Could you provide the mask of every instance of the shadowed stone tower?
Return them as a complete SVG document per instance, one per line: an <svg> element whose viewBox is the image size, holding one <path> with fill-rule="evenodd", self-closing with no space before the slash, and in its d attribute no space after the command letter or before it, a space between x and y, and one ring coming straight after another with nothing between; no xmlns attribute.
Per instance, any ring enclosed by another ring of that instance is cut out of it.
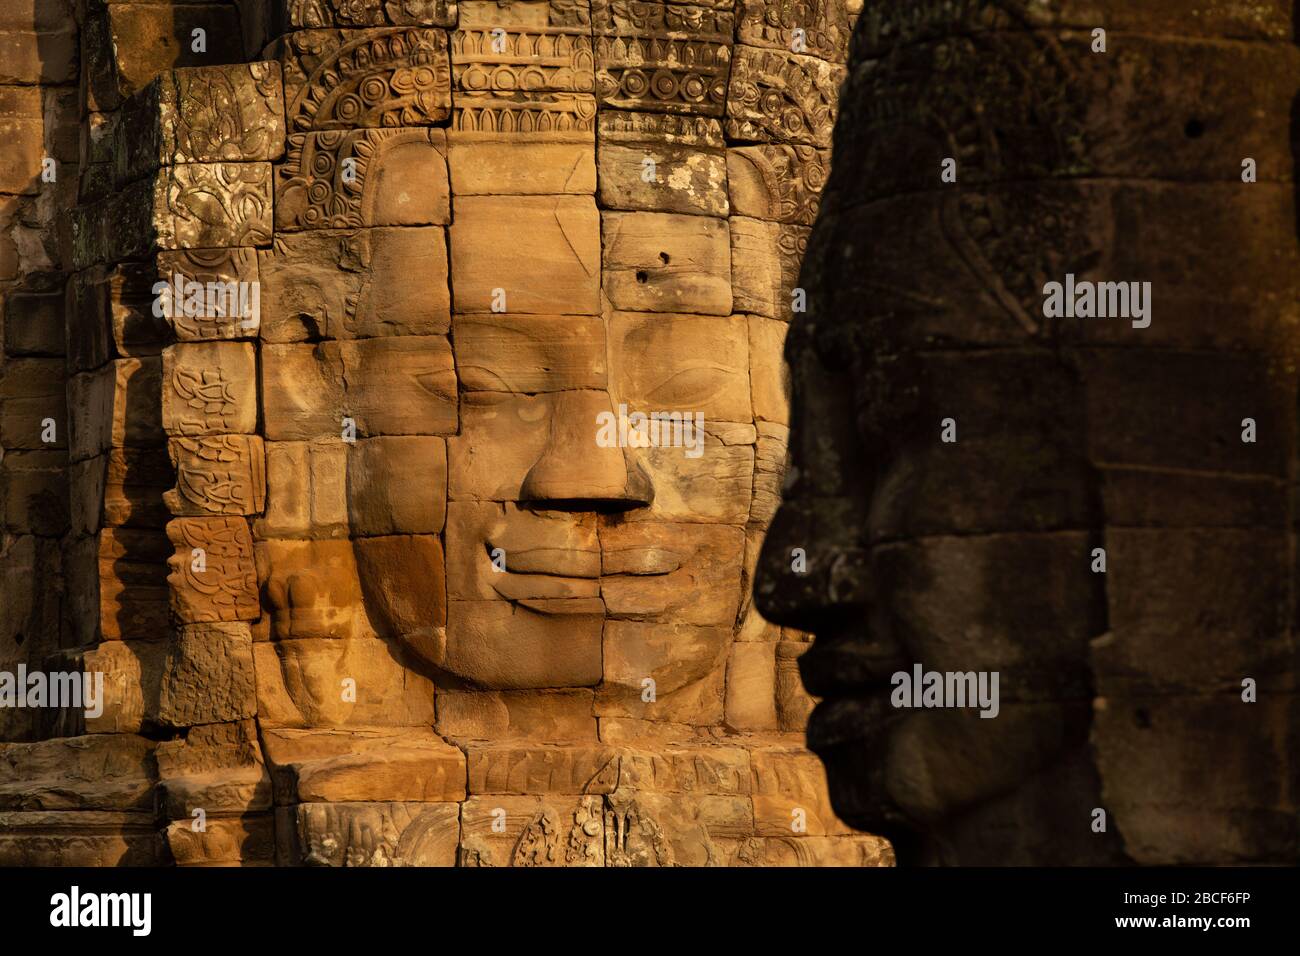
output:
<svg viewBox="0 0 1300 956"><path fill-rule="evenodd" d="M761 556L755 601L767 619L816 633L814 648L799 661L807 690L826 699L813 712L808 743L826 761L834 810L855 825L894 838L900 861L947 864L1294 863L1297 858L1296 541L1298 288L1295 105L1300 79L1292 2L880 0L867 4L856 30L834 143L835 161L802 270L809 311L795 316L786 345L794 382L790 480ZM999 672L999 708L990 719L970 707L914 707L893 676L923 672ZM805 550L806 572L792 569L792 550Z"/></svg>
<svg viewBox="0 0 1300 956"><path fill-rule="evenodd" d="M104 673L104 710L0 709L0 862L389 865L879 864L892 859L884 840L853 832L830 813L821 766L801 740L810 702L794 672L808 635L765 623L749 606L750 572L776 501L785 454L789 403L780 350L795 301L797 269L829 166L829 139L851 22L843 1L303 0L162 3L86 0L79 9L83 140L66 299L66 356L43 356L40 382L6 372L3 413L29 439L47 397L67 398L67 460L47 454L56 522L45 531L12 519L13 554L51 563L12 581L0 667ZM644 446L599 436L625 413L677 415L677 439Z"/></svg>

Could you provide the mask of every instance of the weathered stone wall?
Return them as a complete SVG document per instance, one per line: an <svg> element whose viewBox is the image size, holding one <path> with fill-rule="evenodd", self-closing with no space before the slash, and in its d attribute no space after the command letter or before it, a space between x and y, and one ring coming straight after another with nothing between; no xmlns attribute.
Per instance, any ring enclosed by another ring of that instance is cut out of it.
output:
<svg viewBox="0 0 1300 956"><path fill-rule="evenodd" d="M871 864L889 860L885 843L850 831L829 812L821 767L801 743L809 702L794 671L807 636L764 623L748 605L750 569L778 496L789 415L780 345L797 299L795 278L823 181L851 19L839 1L807 3L359 2L89 3L81 12L82 155L66 287L67 354L50 393L67 401L67 445L50 472L68 484L68 515L42 539L66 579L60 639L29 660L108 676L103 714L57 710L6 730L9 777L0 784L0 857L19 861L334 864ZM703 453L599 444L596 423L619 408L703 415ZM190 308L184 285L221 281L259 292L256 314ZM160 282L183 293L158 310Z"/></svg>
<svg viewBox="0 0 1300 956"><path fill-rule="evenodd" d="M67 3L26 1L9 4L0 13L0 280L0 322L3 328L3 356L0 371L0 495L3 505L6 615L0 637L0 661L11 662L59 647L60 567L58 541L68 528L67 463L62 287L71 264L68 212L76 203L78 160L76 78L76 32ZM33 577L42 579L44 588L31 587Z"/></svg>

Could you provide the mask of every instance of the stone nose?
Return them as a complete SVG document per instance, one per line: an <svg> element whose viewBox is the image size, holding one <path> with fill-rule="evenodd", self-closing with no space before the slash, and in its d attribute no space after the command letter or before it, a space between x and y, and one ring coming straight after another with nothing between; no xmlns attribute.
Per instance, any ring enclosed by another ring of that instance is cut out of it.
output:
<svg viewBox="0 0 1300 956"><path fill-rule="evenodd" d="M762 544L755 573L754 600L757 610L768 622L815 632L848 613L859 613L873 603L873 581L867 550L860 545L858 536L865 523L859 500L842 497L808 499L790 498L778 510Z"/></svg>
<svg viewBox="0 0 1300 956"><path fill-rule="evenodd" d="M648 474L617 441L600 440L602 436L619 434L609 395L605 391L586 389L552 393L548 440L542 453L526 475L521 488L520 500L578 510L616 510L647 506L653 499L653 486ZM602 424L613 420L616 427L602 429Z"/></svg>

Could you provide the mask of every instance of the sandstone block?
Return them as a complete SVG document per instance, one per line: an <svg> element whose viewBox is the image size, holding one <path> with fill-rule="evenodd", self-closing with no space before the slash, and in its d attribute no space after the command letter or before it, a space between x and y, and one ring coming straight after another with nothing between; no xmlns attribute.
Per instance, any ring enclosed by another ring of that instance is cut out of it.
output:
<svg viewBox="0 0 1300 956"><path fill-rule="evenodd" d="M1293 44L1226 43L1193 39L1185 26L1164 34L1145 34L1112 50L1108 62L1091 59L1092 27L1061 38L1060 59L1046 53L1044 34L1018 29L994 36L981 29L961 37L933 38L891 54L887 67L880 59L865 58L846 82L842 100L851 110L836 150L880 174L856 178L850 186L858 202L933 189L932 171L946 155L963 153L923 130L925 115L963 116L974 125L957 137L988 144L975 148L992 162L961 160L961 181L968 186L1082 178L1099 181L1240 182L1241 165L1218 162L1212 143L1250 142L1259 182L1288 182L1293 175L1287 129L1300 55ZM981 69L992 58L1004 63L1031 63L1043 82L1059 87L1059 95L1046 114L1020 94L1022 89L1006 70ZM1247 109L1233 75L1257 76ZM1053 137L1022 133L1040 123L1057 131ZM884 95L899 103L898 112L875 109ZM970 76L960 93L945 79L957 75ZM1194 72L1184 68L1190 57L1201 66Z"/></svg>
<svg viewBox="0 0 1300 956"><path fill-rule="evenodd" d="M594 201L589 197L567 196L467 196L457 201L455 221L450 228L452 282L454 310L459 313L488 313L495 310L513 313L598 315L601 259L601 227ZM509 228L510 256L502 256L502 228Z"/></svg>
<svg viewBox="0 0 1300 956"><path fill-rule="evenodd" d="M783 322L758 316L749 316L748 323L751 389L754 419L789 426L790 416L791 384L789 367L784 358L784 346L788 325Z"/></svg>
<svg viewBox="0 0 1300 956"><path fill-rule="evenodd" d="M469 601L523 601L597 598L600 591L601 560L594 516L550 512L534 513L510 504L481 501L453 501L448 506L447 544L448 554L448 591L450 599Z"/></svg>
<svg viewBox="0 0 1300 956"><path fill-rule="evenodd" d="M285 811L285 817L298 823L291 850L282 849L279 859L282 865L338 866L383 866L451 867L455 865L459 833L459 806L454 803L397 803L306 803Z"/></svg>
<svg viewBox="0 0 1300 956"><path fill-rule="evenodd" d="M1273 691L1295 688L1295 639L1279 622L1286 620L1289 568L1286 537L1280 530L1215 528L1195 529L1114 529L1106 531L1107 573L1122 572L1107 580L1108 632L1089 644L1092 676L1097 693L1107 697L1164 694L1193 694L1204 688L1240 688L1243 677L1266 674Z"/></svg>
<svg viewBox="0 0 1300 956"><path fill-rule="evenodd" d="M154 743L138 736L123 734L56 738L35 743L0 743L0 765L5 771L0 787L0 811L33 811L148 810L152 808L153 775L150 764Z"/></svg>
<svg viewBox="0 0 1300 956"><path fill-rule="evenodd" d="M265 516L254 521L253 530L258 538L296 538L345 537L349 529L347 505L348 446L340 441L296 442L270 442L266 444L267 492Z"/></svg>
<svg viewBox="0 0 1300 956"><path fill-rule="evenodd" d="M34 289L22 292L12 289L0 302L0 319L3 323L5 350L7 355L61 355L64 351L64 336L61 328L65 311L63 293L59 291L41 291Z"/></svg>
<svg viewBox="0 0 1300 956"><path fill-rule="evenodd" d="M155 176L127 189L109 201L101 213L125 227L111 234L108 255L113 261L140 257L156 250L169 250L268 245L272 228L272 179L270 163L191 163L161 168Z"/></svg>
<svg viewBox="0 0 1300 956"><path fill-rule="evenodd" d="M434 685L394 655L394 648L387 642L366 637L347 640L325 639L292 639L253 643L257 683L259 726L265 727L411 727L432 725L434 718Z"/></svg>
<svg viewBox="0 0 1300 956"><path fill-rule="evenodd" d="M604 208L726 217L729 211L726 161L722 148L722 133L718 121L666 114L605 111L598 118L598 158L601 203Z"/></svg>
<svg viewBox="0 0 1300 956"><path fill-rule="evenodd" d="M798 670L798 659L811 645L801 641L783 641L776 645L776 706L779 725L783 733L805 733L808 719L815 702L805 689Z"/></svg>
<svg viewBox="0 0 1300 956"><path fill-rule="evenodd" d="M216 435L196 438L173 438L169 440L169 452L176 475L176 487L163 495L166 504L173 515L192 516L212 514L229 515L259 515L265 504L266 479L265 472L265 454L262 439L255 435Z"/></svg>
<svg viewBox="0 0 1300 956"><path fill-rule="evenodd" d="M741 140L782 143L802 143L824 148L830 146L831 132L835 122L839 87L846 75L846 69L814 57L783 50L763 49L737 44L733 52L733 61L728 85L726 130L729 137Z"/></svg>
<svg viewBox="0 0 1300 956"><path fill-rule="evenodd" d="M803 227L786 225L775 222L733 216L730 221L732 284L734 309L788 322L791 316L794 290L800 287L799 270L807 245L809 230Z"/></svg>
<svg viewBox="0 0 1300 956"><path fill-rule="evenodd" d="M61 543L30 535L12 535L0 545L0 558L8 572L0 581L0 600L7 611L0 619L0 662L14 662L45 654L58 644L63 597L60 584L63 561Z"/></svg>
<svg viewBox="0 0 1300 956"><path fill-rule="evenodd" d="M1076 568L1089 566L1092 545L1086 532L1066 532L1055 534L1009 534L936 537L884 549L872 564L873 578L892 593L890 605L910 660L924 661L926 668L944 671L999 671L1001 699L1073 699L1086 695L1089 646L1098 629L1088 624L1090 609L1100 598L1097 581L1077 575ZM947 580L954 603L934 601L933 582ZM997 566L1007 573L996 580L984 576ZM845 671L856 665L846 658Z"/></svg>
<svg viewBox="0 0 1300 956"><path fill-rule="evenodd" d="M189 297L194 291L195 284L203 285L204 292L202 308L193 308L186 299L172 292L169 302L171 308L167 320L171 332L178 341L224 340L256 337L260 323L268 319L274 305L265 301L265 287L258 268L258 253L249 247L235 248L182 250L161 252L156 256L154 268L148 271L146 282L149 287L148 314L137 318L152 318L153 295L152 288L155 281L166 281ZM120 322L115 308L113 326L119 350L123 351L125 321ZM218 307L209 309L209 300Z"/></svg>
<svg viewBox="0 0 1300 956"><path fill-rule="evenodd" d="M529 600L449 601L445 646L436 650L435 663L452 674L490 689L512 689L590 687L599 683L601 675L601 634L605 606L597 598L562 598Z"/></svg>
<svg viewBox="0 0 1300 956"><path fill-rule="evenodd" d="M352 419L355 436L447 434L457 429L457 393L451 349L445 336L405 336L311 345L267 345L262 350L262 390L266 437L271 440L310 440L344 435L345 418Z"/></svg>
<svg viewBox="0 0 1300 956"><path fill-rule="evenodd" d="M458 380L464 390L532 394L578 388L604 388L607 383L607 369L604 321L594 316L518 316L490 314L456 316L453 340Z"/></svg>
<svg viewBox="0 0 1300 956"><path fill-rule="evenodd" d="M68 382L70 455L74 462L105 453L114 448L164 445L165 439L159 398L162 393L163 363L158 357L115 360L97 371L73 376Z"/></svg>
<svg viewBox="0 0 1300 956"><path fill-rule="evenodd" d="M1285 694L1251 704L1242 704L1239 686L1219 695L1140 696L1098 699L1091 741L1111 819L1127 821L1125 850L1135 861L1204 865L1232 860L1280 859L1296 841L1294 817L1289 811L1286 771L1274 756L1294 732L1294 697Z"/></svg>
<svg viewBox="0 0 1300 956"><path fill-rule="evenodd" d="M731 60L734 25L734 13L705 6L690 6L654 2L633 6L607 0L599 0L592 6L592 23L595 40L597 97L602 104L621 109L640 110L721 117L726 100L726 81Z"/></svg>
<svg viewBox="0 0 1300 956"><path fill-rule="evenodd" d="M519 795L561 793L574 794L595 794L612 792L619 781L620 757L615 749L601 744L574 744L556 745L516 742L488 742L468 745L469 792L473 794L512 794Z"/></svg>
<svg viewBox="0 0 1300 956"><path fill-rule="evenodd" d="M562 796L510 796L493 794L485 797L472 797L461 806L461 842L459 864L463 866L601 866L605 865L603 803L599 796L566 797ZM504 830L492 824L504 820Z"/></svg>
<svg viewBox="0 0 1300 956"><path fill-rule="evenodd" d="M164 668L169 632L164 629L154 635L158 640L106 640L96 646L84 649L63 650L46 659L45 667L55 671L103 674L102 706L52 708L45 717L43 734L61 737L88 734L123 735L155 730L159 724L159 694Z"/></svg>
<svg viewBox="0 0 1300 956"><path fill-rule="evenodd" d="M205 66L165 71L128 101L116 129L120 140L116 155L118 182L129 182L165 164L270 161L279 159L284 151L284 100L278 63L259 62L226 66Z"/></svg>
<svg viewBox="0 0 1300 956"><path fill-rule="evenodd" d="M794 49L796 29L802 30L802 52L836 63L843 63L847 57L851 32L848 9L850 5L838 0L810 0L797 4L777 4L767 0L740 0L737 12L737 41L746 45L786 51Z"/></svg>
<svg viewBox="0 0 1300 956"><path fill-rule="evenodd" d="M611 391L616 401L642 413L679 412L693 423L700 414L706 424L717 421L746 422L754 417L750 396L751 357L746 319L736 316L727 318L672 314L617 312L610 316Z"/></svg>
<svg viewBox="0 0 1300 956"><path fill-rule="evenodd" d="M348 522L353 537L385 535L436 534L443 530L446 513L447 464L445 439L426 436L384 436L360 441L348 447Z"/></svg>
<svg viewBox="0 0 1300 956"><path fill-rule="evenodd" d="M101 266L76 272L69 276L65 288L65 341L68 373L96 370L112 357L113 344L111 336L106 270Z"/></svg>
<svg viewBox="0 0 1300 956"><path fill-rule="evenodd" d="M752 751L753 796L756 831L760 836L783 837L795 835L812 837L844 835L855 832L836 818L830 805L824 768L818 756L801 748L762 747Z"/></svg>
<svg viewBox="0 0 1300 956"><path fill-rule="evenodd" d="M597 740L597 722L593 712L593 691L586 689L491 691L474 689L465 691L450 690L439 693L437 701L437 731L448 738L490 740L521 739L551 743L593 742Z"/></svg>
<svg viewBox="0 0 1300 956"><path fill-rule="evenodd" d="M486 195L551 195L562 194L593 195L597 182L593 135L586 131L535 131L530 133L457 130L448 132L448 159L452 191L457 196Z"/></svg>
<svg viewBox="0 0 1300 956"><path fill-rule="evenodd" d="M359 28L390 25L395 26L456 26L458 4L452 0L397 0L393 2L379 2L375 0L359 3L318 3L301 0L273 0L273 23L283 23L286 30L332 26Z"/></svg>
<svg viewBox="0 0 1300 956"><path fill-rule="evenodd" d="M192 821L192 809L201 807L211 814L268 810L273 806L271 782L263 757L255 722L250 719L229 723L209 724L192 727L184 737L160 743L155 751L160 779L159 787L163 811L171 820Z"/></svg>
<svg viewBox="0 0 1300 956"><path fill-rule="evenodd" d="M731 627L704 627L672 622L641 622L609 620L604 632L603 681L596 697L600 716L626 716L704 724L716 722L722 715L722 686ZM645 679L654 680L655 701L644 700Z"/></svg>
<svg viewBox="0 0 1300 956"><path fill-rule="evenodd" d="M728 315L732 312L731 253L727 222L709 217L643 212L621 213L602 213L604 292L616 309L649 312L676 312Z"/></svg>
<svg viewBox="0 0 1300 956"><path fill-rule="evenodd" d="M258 430L257 369L255 350L250 343L218 342L191 342L170 346L164 351L162 361L162 416L164 429L172 436L210 436L230 434L252 434Z"/></svg>
<svg viewBox="0 0 1300 956"><path fill-rule="evenodd" d="M62 361L56 358L28 358L8 360L0 374L0 441L5 449L48 450L52 448L69 447L69 440L65 435L68 402L64 395L64 374ZM74 438L71 448L75 458L79 445ZM54 438L53 442L42 441L43 436ZM50 419L54 424L54 432L50 433Z"/></svg>
<svg viewBox="0 0 1300 956"><path fill-rule="evenodd" d="M466 763L464 754L426 728L411 729L359 728L347 730L318 730L278 729L265 731L266 755L274 776L277 804L358 802L387 800L408 802L453 803L466 798Z"/></svg>
<svg viewBox="0 0 1300 956"><path fill-rule="evenodd" d="M71 585L68 598L75 638L78 645L94 644L98 639L113 640L129 636L139 639L158 640L169 634L167 560L173 549L163 532L154 529L109 527L95 535L69 541L67 557L67 576Z"/></svg>
<svg viewBox="0 0 1300 956"><path fill-rule="evenodd" d="M841 837L771 837L755 838L745 842L735 858L733 865L787 867L874 867L895 865L894 853L888 842L882 838L864 835Z"/></svg>
<svg viewBox="0 0 1300 956"><path fill-rule="evenodd" d="M450 298L445 230L437 227L370 228L354 231L313 230L278 235L271 248L259 253L262 288L261 340L278 343L312 340L446 334L450 323Z"/></svg>
<svg viewBox="0 0 1300 956"><path fill-rule="evenodd" d="M802 145L765 144L729 148L726 153L727 181L732 211L735 215L812 227L820 205L820 197L830 169L830 151Z"/></svg>
<svg viewBox="0 0 1300 956"><path fill-rule="evenodd" d="M521 90L529 93L551 91L590 93L594 90L592 39L589 26L529 25L504 22L492 25L466 24L451 34L451 55L453 80L457 89L476 92Z"/></svg>
<svg viewBox="0 0 1300 956"><path fill-rule="evenodd" d="M741 564L745 539L741 529L723 526L651 522L607 523L600 527L601 570L600 591L611 615L630 620L678 622L705 625L730 626L735 622L741 590Z"/></svg>
<svg viewBox="0 0 1300 956"><path fill-rule="evenodd" d="M115 3L106 5L107 27L106 45L94 53L106 57L115 87L114 93L124 98L142 89L158 75L175 67L200 67L212 63L239 63L244 59L238 9L212 4L179 4L173 9L150 4ZM203 50L195 50L191 32L201 28L206 41ZM116 105L110 101L100 107L107 109ZM98 56L87 55L92 63Z"/></svg>
<svg viewBox="0 0 1300 956"><path fill-rule="evenodd" d="M753 810L749 798L729 796L703 796L659 793L621 792L609 798L611 809L606 812L606 856L616 866L728 866L754 831Z"/></svg>
<svg viewBox="0 0 1300 956"><path fill-rule="evenodd" d="M0 118L0 132L8 146L0 163L0 193L15 195L34 195L39 193L45 155L43 144L43 125L39 118Z"/></svg>
<svg viewBox="0 0 1300 956"><path fill-rule="evenodd" d="M0 461L0 496L6 531L60 537L70 526L67 452L60 450L43 451L10 451Z"/></svg>
<svg viewBox="0 0 1300 956"><path fill-rule="evenodd" d="M768 642L747 642L737 641L731 648L727 674L725 711L727 726L736 731L762 732L778 730L776 706L776 645Z"/></svg>
<svg viewBox="0 0 1300 956"><path fill-rule="evenodd" d="M408 26L397 28L353 29L309 29L287 33L272 44L269 53L282 64L287 123L291 132L372 128L432 126L450 115L451 81L447 32L437 28Z"/></svg>
<svg viewBox="0 0 1300 956"><path fill-rule="evenodd" d="M241 517L188 517L175 519L167 524L167 535L176 552L168 560L171 609L179 621L197 624L254 620L261 614L251 537L246 520Z"/></svg>
<svg viewBox="0 0 1300 956"><path fill-rule="evenodd" d="M735 524L744 524L749 514L754 472L755 450L752 443L756 438L752 425L743 426L747 433L738 434L736 443L730 443L717 435L726 433L728 423L706 423L708 429L701 454L697 457L688 457L682 447L655 447L633 451L634 458L645 471L655 491L655 498L649 507L629 516L629 520L656 520Z"/></svg>
<svg viewBox="0 0 1300 956"><path fill-rule="evenodd" d="M590 142L594 137L597 108L595 98L589 94L560 92L490 92L484 93L458 92L455 99L451 131L497 135L501 131L515 131L517 143L520 136L530 140L537 135L543 143L551 133L583 133Z"/></svg>
<svg viewBox="0 0 1300 956"><path fill-rule="evenodd" d="M103 454L71 465L68 476L72 527L79 534L94 534L104 526L128 526L161 528L171 515L162 497L174 485L175 473L163 448L114 448Z"/></svg>
<svg viewBox="0 0 1300 956"><path fill-rule="evenodd" d="M20 29L0 29L0 60L4 65L0 70L0 84L58 84L74 80L77 72L77 30L70 24L65 24L59 29L32 31L29 25L24 24Z"/></svg>
<svg viewBox="0 0 1300 956"><path fill-rule="evenodd" d="M749 751L741 746L702 745L695 744L688 746L663 745L653 750L620 750L619 788L629 791L721 795L748 795L751 791L751 768Z"/></svg>
<svg viewBox="0 0 1300 956"><path fill-rule="evenodd" d="M254 533L260 538L287 537L295 538L358 537L387 534L434 534L443 530L447 489L445 439L425 436L388 436L360 440L353 444L338 442L272 442L268 446L269 497L265 516L254 523Z"/></svg>
<svg viewBox="0 0 1300 956"><path fill-rule="evenodd" d="M464 423L459 434L448 439L450 497L513 501L572 501L576 500L647 501L650 491L644 474L636 469L627 449L596 441L603 422L615 421L608 392L582 389L532 395L493 393L467 393L464 398ZM548 422L549 428L538 428L539 422Z"/></svg>
<svg viewBox="0 0 1300 956"><path fill-rule="evenodd" d="M350 229L377 226L446 225L450 220L445 134L443 130L405 127L290 134L285 162L278 168L276 183L276 230L282 232L309 229Z"/></svg>
<svg viewBox="0 0 1300 956"><path fill-rule="evenodd" d="M365 612L379 637L399 639L413 657L433 658L434 647L442 642L447 620L445 561L441 539L432 535L397 535L361 538L354 541L359 578L365 600Z"/></svg>
<svg viewBox="0 0 1300 956"><path fill-rule="evenodd" d="M275 829L273 817L269 814L244 814L236 818L211 816L206 819L204 831L195 831L192 826L193 821L180 821L169 824L164 834L171 855L177 866L208 866L271 865L275 859Z"/></svg>
<svg viewBox="0 0 1300 956"><path fill-rule="evenodd" d="M256 716L255 683L251 639L247 625L232 623L191 624L179 627L168 647L159 695L159 718L162 723L178 727L240 720Z"/></svg>
<svg viewBox="0 0 1300 956"><path fill-rule="evenodd" d="M363 605L355 550L348 540L271 540L257 542L256 553L259 579L264 582L271 636L276 640L319 638L351 639L370 635Z"/></svg>
<svg viewBox="0 0 1300 956"><path fill-rule="evenodd" d="M94 866L159 866L167 862L157 833L155 815L150 811L77 811L0 812L0 858L7 866ZM0 50L4 40L0 35Z"/></svg>

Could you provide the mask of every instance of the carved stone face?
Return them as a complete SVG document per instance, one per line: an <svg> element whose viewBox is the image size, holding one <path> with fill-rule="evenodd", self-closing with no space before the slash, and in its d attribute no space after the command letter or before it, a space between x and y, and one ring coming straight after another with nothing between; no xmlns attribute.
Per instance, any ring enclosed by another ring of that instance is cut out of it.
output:
<svg viewBox="0 0 1300 956"><path fill-rule="evenodd" d="M771 512L788 411L780 354L798 261L828 165L828 137L848 20L839 4L820 4L806 54L783 53L782 30L760 24L762 3L744 11L745 32L761 44L735 46L732 12L661 5L466 2L453 32L300 30L278 45L291 133L276 184L276 235L257 263L263 293L259 361L268 495L253 528L266 606L284 685L272 695L310 726L385 722L382 700L342 699L334 688L365 663L369 685L406 688L408 709L438 686L437 729L447 735L594 739L604 717L603 737L721 733L731 644L742 629L769 644L732 672L756 675L733 714L736 729L793 729L808 707L791 680L776 691L780 632L748 616L748 570ZM657 73L625 48L631 37L662 36L686 47L699 73L683 72L666 47ZM637 414L668 417L660 437L639 448ZM787 74L800 80L787 99L773 92ZM375 76L403 95L374 99ZM528 47L527 69L514 63L514 47ZM451 114L447 127L416 126Z"/></svg>
<svg viewBox="0 0 1300 956"><path fill-rule="evenodd" d="M83 136L44 135L71 165L72 218L42 189L40 205L72 220L66 363L56 326L66 299L51 274L29 322L9 297L0 394L6 555L30 571L0 641L0 662L57 657L109 678L103 713L0 719L0 740L84 731L87 737L0 746L0 762L21 788L64 793L80 813L7 812L0 860L361 865L880 865L893 859L880 838L851 832L828 810L822 768L801 737L811 704L794 671L808 636L763 622L746 600L757 543L773 512L786 448L788 393L779 353L797 293L797 268L824 182L852 0L251 0L237 4L92 4L81 30L32 35L42 49L81 37L88 87L28 91L53 114L84 104ZM63 449L46 448L36 425L66 406L69 516L56 513ZM196 286L197 310L154 311L162 288ZM216 283L239 305L260 289L259 315L203 307ZM212 43L176 65L174 36ZM194 838L191 810L209 820L206 836ZM66 74L35 55L29 61L60 81ZM41 159L40 133L18 159Z"/></svg>
<svg viewBox="0 0 1300 956"><path fill-rule="evenodd" d="M755 602L768 619L815 632L814 647L799 661L808 692L823 698L809 724L809 744L826 762L835 812L855 826L890 836L904 861L959 863L1214 863L1289 859L1297 839L1284 754L1295 752L1293 568L1285 556L1293 507L1285 495L1295 437L1296 249L1288 115L1300 78L1294 49L1268 43L1271 83L1249 124L1230 94L1205 96L1206 78L1244 69L1211 38L1238 30L1227 13L1208 18L1172 69L1137 92L1122 85L1127 69L1152 72L1174 48L1157 39L1094 56L1089 33L1060 37L1055 30L1080 23L1069 3L1054 13L991 3L960 10L886 3L864 13L836 137L836 160L802 270L810 311L794 318L786 346L794 387L788 486L760 558ZM1128 318L1047 318L1043 287L1072 273L1080 281L1151 282L1151 325ZM978 707L899 707L895 674L999 672L998 715L982 718ZM1186 32L1171 3L1115 15L1144 36ZM1253 152L1271 155L1273 181L1242 185L1239 171L1210 157ZM1282 12L1260 34L1290 38ZM1247 699L1263 673L1274 692ZM956 181L940 179L955 151ZM1246 418L1272 437L1251 440Z"/></svg>

